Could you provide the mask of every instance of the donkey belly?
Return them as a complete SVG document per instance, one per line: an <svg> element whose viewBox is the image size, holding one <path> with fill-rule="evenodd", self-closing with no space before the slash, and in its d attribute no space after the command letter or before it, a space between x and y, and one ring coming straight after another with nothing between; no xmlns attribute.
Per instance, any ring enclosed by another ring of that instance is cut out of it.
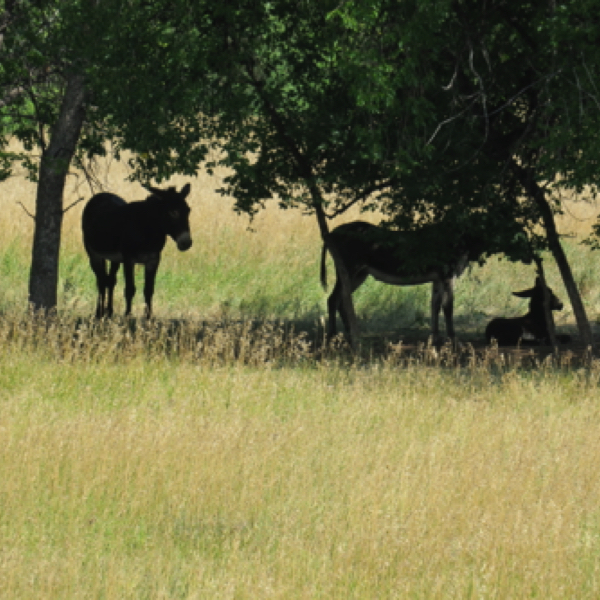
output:
<svg viewBox="0 0 600 600"><path fill-rule="evenodd" d="M99 260L107 260L112 262L123 263L123 255L119 248L118 243L110 245L104 240L100 243L95 245L93 240L86 238L84 244L90 259L98 261Z"/></svg>
<svg viewBox="0 0 600 600"><path fill-rule="evenodd" d="M118 252L94 252L98 257L108 261L112 262L123 263L123 257L122 253Z"/></svg>
<svg viewBox="0 0 600 600"><path fill-rule="evenodd" d="M439 272L433 271L418 275L405 275L387 272L371 267L367 268L369 274L379 281L392 285L403 286L418 285L440 280Z"/></svg>
<svg viewBox="0 0 600 600"><path fill-rule="evenodd" d="M98 257L111 262L123 263L126 259L129 260L135 264L145 265L156 262L160 260L160 253L154 252L138 252L126 255L120 251L91 251Z"/></svg>
<svg viewBox="0 0 600 600"><path fill-rule="evenodd" d="M135 264L148 265L160 261L160 252L148 252L146 253L142 252L138 252L133 254L131 258Z"/></svg>

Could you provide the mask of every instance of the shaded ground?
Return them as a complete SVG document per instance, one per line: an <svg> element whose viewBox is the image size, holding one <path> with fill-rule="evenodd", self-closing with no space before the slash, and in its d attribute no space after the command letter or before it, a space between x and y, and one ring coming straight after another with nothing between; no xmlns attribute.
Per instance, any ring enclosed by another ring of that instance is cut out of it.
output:
<svg viewBox="0 0 600 600"><path fill-rule="evenodd" d="M425 362L432 365L451 365L494 362L512 366L533 367L548 361L557 366L589 366L595 361L600 361L600 327L596 324L592 325L597 342L592 349L585 347L580 341L575 324L559 326L556 333L571 335L571 341L555 349L551 346L526 345L511 347L490 347L485 341L480 326L466 327L457 323L457 344L454 348L448 343L435 346L431 342L429 326L410 327L387 330L369 330L368 324L362 324L360 347L356 353L352 353L343 336L339 335L329 346L325 342L325 330L323 324L301 320L286 321L251 320L222 322L170 320L155 324L170 335L178 335L178 331L186 330L188 337L191 333L198 341L211 343L215 338L215 332L220 331L229 336L239 335L240 339L231 341L236 348L256 338L255 345L273 343L282 349L300 338L307 353L315 358L340 356L353 357L359 360L386 359L392 358L401 363L416 361ZM130 327L145 327L145 321L130 321ZM242 336L247 336L247 341L242 340Z"/></svg>
<svg viewBox="0 0 600 600"><path fill-rule="evenodd" d="M68 316L47 318L24 315L18 318L0 317L0 336L7 341L11 340L37 347L42 344L61 359L75 360L88 356L119 357L117 356L158 355L179 356L209 364L241 363L246 364L297 364L304 361L341 360L346 364L363 364L379 359L400 366L415 363L438 366L496 365L500 367L535 367L544 364L556 366L600 366L600 327L594 323L594 334L598 342L591 350L581 344L574 325L561 326L556 333L572 335L572 341L555 349L549 346L491 347L484 342L481 325L468 327L458 321L456 327L458 333L455 347L448 343L436 346L431 343L429 327L425 325L393 329L370 329L368 322L361 322L361 339L357 352L352 352L342 335L325 344L324 323L306 320L250 320L142 319L117 317L101 321L95 319Z"/></svg>

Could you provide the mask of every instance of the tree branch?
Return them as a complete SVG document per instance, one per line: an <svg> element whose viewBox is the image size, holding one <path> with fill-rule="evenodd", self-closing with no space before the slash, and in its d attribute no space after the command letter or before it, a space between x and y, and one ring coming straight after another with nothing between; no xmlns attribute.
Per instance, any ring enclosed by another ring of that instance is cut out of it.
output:
<svg viewBox="0 0 600 600"><path fill-rule="evenodd" d="M35 215L34 215L28 211L26 207L24 206L22 202L21 203L20 201L16 203L21 206L27 215L30 216L35 222L36 218Z"/></svg>
<svg viewBox="0 0 600 600"><path fill-rule="evenodd" d="M399 180L393 178L382 183L370 186L364 190L348 203L330 213L325 213L325 215L328 219L332 219L342 214L358 203L367 199L372 194L390 187L397 184Z"/></svg>
<svg viewBox="0 0 600 600"><path fill-rule="evenodd" d="M71 204L62 211L63 213L64 214L70 210L72 208L83 201L85 199L82 197L80 198Z"/></svg>

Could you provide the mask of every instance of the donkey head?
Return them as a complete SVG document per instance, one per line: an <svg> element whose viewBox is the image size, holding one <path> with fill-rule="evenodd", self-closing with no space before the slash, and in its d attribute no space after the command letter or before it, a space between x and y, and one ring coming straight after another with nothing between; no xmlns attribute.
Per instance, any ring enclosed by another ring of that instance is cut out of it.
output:
<svg viewBox="0 0 600 600"><path fill-rule="evenodd" d="M544 287L540 277L536 277L536 282L534 287L529 289L518 292L513 292L513 295L523 298L531 298L530 303L530 307L535 306L543 306L544 300ZM563 309L563 304L559 298L553 293L552 289L548 287L548 292L550 296L550 309L554 311L559 311Z"/></svg>
<svg viewBox="0 0 600 600"><path fill-rule="evenodd" d="M146 188L155 196L160 199L164 209L165 215L165 224L168 235L175 241L179 250L182 251L188 250L192 245L189 222L190 208L186 201L188 195L192 186L188 183L178 192L174 186L166 189L162 189L151 187Z"/></svg>

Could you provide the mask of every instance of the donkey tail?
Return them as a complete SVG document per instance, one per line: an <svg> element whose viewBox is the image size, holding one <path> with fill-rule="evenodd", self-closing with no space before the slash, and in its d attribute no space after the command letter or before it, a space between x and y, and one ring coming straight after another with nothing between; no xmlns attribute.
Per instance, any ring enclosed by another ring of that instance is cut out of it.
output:
<svg viewBox="0 0 600 600"><path fill-rule="evenodd" d="M327 268L326 263L327 245L323 244L321 260L321 267L320 276L321 284L324 290L327 291Z"/></svg>

